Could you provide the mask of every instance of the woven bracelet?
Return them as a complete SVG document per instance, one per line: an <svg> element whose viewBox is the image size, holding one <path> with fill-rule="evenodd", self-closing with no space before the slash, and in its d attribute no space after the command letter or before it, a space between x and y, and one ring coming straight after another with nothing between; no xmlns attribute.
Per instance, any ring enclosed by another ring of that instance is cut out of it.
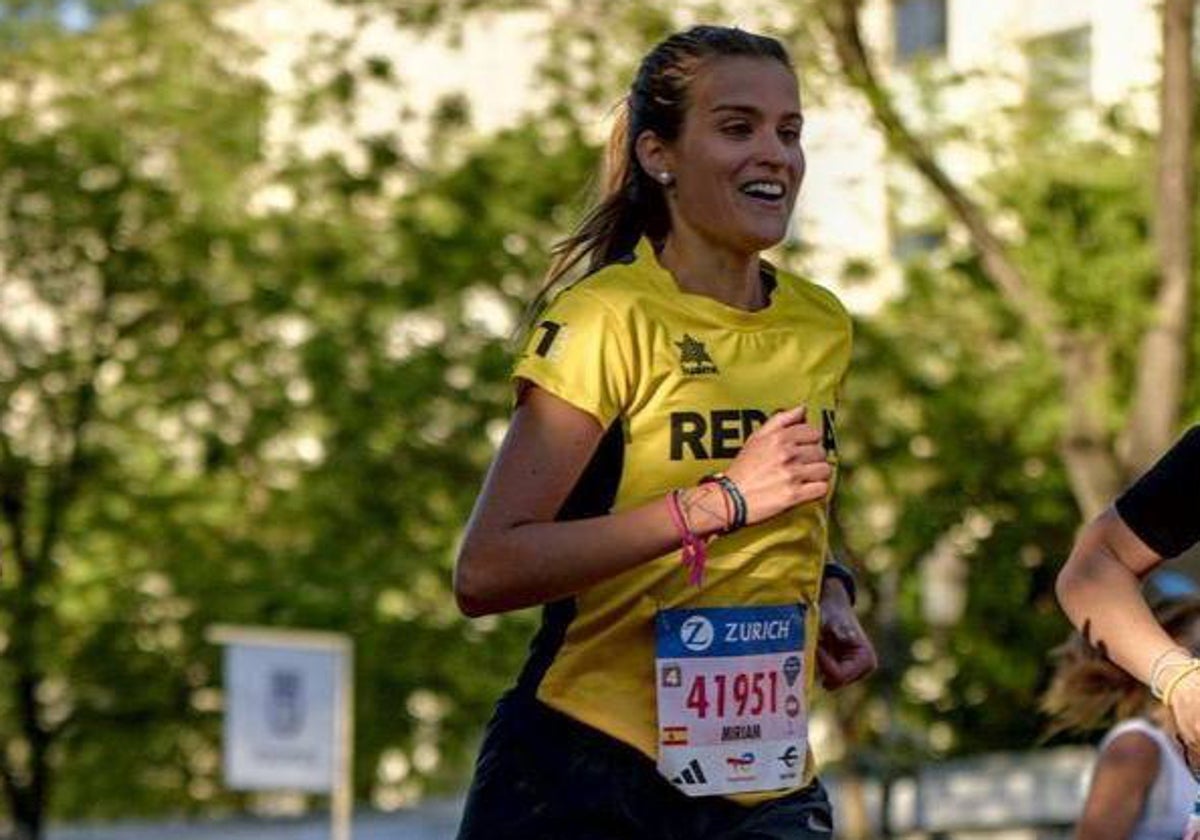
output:
<svg viewBox="0 0 1200 840"><path fill-rule="evenodd" d="M672 491L667 495L668 509L681 542L681 562L689 571L689 582L698 587L702 584L707 556L706 542L693 532L688 524L679 499L681 491L677 489Z"/></svg>

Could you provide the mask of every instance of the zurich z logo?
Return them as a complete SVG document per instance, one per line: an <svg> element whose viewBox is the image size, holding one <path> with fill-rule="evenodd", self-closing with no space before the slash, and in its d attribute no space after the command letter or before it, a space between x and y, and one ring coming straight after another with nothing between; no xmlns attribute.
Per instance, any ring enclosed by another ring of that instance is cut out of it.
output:
<svg viewBox="0 0 1200 840"><path fill-rule="evenodd" d="M699 652L706 650L711 646L715 638L715 629L710 620L701 615L695 615L685 619L680 628L680 638L684 646L690 651Z"/></svg>

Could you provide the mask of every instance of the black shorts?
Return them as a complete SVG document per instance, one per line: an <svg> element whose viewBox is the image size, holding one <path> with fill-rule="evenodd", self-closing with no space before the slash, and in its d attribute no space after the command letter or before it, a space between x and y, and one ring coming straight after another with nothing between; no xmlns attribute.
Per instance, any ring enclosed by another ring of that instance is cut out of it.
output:
<svg viewBox="0 0 1200 840"><path fill-rule="evenodd" d="M742 805L723 797L692 798L684 795L659 775L652 761L633 748L535 701L512 693L500 701L486 732L457 840L777 840L832 840L832 819L830 803L819 781L785 796L753 806Z"/></svg>

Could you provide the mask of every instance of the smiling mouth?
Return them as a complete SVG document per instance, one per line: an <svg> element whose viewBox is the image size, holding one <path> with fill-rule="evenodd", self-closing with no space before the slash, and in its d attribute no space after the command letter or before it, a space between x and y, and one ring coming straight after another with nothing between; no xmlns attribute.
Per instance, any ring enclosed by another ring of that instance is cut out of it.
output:
<svg viewBox="0 0 1200 840"><path fill-rule="evenodd" d="M770 180L756 180L744 184L739 188L739 192L756 201L771 205L776 205L782 203L787 194L786 188L782 182Z"/></svg>

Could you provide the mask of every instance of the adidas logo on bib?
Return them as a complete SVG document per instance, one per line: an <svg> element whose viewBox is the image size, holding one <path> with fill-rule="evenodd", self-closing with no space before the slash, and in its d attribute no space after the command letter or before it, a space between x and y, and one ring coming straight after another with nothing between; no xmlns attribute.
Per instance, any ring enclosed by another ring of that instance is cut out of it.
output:
<svg viewBox="0 0 1200 840"><path fill-rule="evenodd" d="M693 759L681 772L679 775L671 779L671 782L677 786L702 784L707 784L707 779L698 760Z"/></svg>

